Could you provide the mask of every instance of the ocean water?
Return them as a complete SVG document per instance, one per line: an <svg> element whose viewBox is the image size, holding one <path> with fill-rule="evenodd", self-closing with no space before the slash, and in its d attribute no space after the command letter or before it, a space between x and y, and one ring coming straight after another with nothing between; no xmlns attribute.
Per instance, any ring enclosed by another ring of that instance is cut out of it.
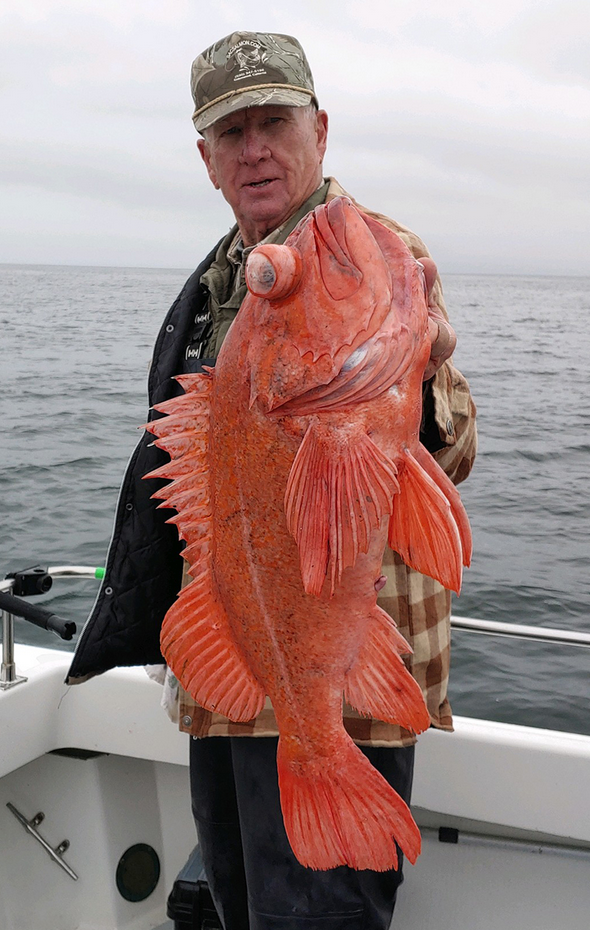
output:
<svg viewBox="0 0 590 930"><path fill-rule="evenodd" d="M485 619L590 631L589 410L590 278L447 275L443 280L448 307L459 339L455 362L469 379L478 408L480 450L473 472L460 489L474 530L474 558L454 613ZM121 476L146 416L146 381L151 349L164 314L185 281L189 270L133 269L0 265L0 351L2 408L0 573L35 565L104 564ZM451 697L455 713L590 734L590 650L454 632ZM95 580L59 580L42 600L55 612L76 622L81 629L98 589ZM17 639L63 648L57 637L17 620Z"/></svg>

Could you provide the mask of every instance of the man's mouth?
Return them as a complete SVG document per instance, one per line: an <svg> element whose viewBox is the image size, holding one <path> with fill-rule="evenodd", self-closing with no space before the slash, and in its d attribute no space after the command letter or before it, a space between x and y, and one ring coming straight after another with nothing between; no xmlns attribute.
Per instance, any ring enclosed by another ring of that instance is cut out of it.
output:
<svg viewBox="0 0 590 930"><path fill-rule="evenodd" d="M265 180L250 182L245 186L256 189L264 187L271 183L274 179L263 179Z"/></svg>

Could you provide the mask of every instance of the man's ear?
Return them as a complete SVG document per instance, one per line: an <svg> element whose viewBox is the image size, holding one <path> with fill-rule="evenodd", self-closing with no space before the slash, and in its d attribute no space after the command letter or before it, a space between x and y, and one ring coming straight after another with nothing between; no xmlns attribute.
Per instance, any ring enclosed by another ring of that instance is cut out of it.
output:
<svg viewBox="0 0 590 930"><path fill-rule="evenodd" d="M316 126L317 148L320 159L320 163L322 162L327 148L328 124L328 116L326 111L322 110L318 110L316 114Z"/></svg>
<svg viewBox="0 0 590 930"><path fill-rule="evenodd" d="M197 147L206 167L210 179L215 189L219 190L220 188L212 162L210 149L206 139L197 139Z"/></svg>

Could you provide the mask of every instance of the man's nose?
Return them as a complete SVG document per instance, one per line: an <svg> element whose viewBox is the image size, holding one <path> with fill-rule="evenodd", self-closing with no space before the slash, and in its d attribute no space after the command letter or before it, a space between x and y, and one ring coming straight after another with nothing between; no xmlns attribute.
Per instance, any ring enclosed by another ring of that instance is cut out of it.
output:
<svg viewBox="0 0 590 930"><path fill-rule="evenodd" d="M241 151L240 156L242 163L251 165L256 164L261 160L270 157L271 153L269 148L262 134L256 130L246 129L243 134Z"/></svg>

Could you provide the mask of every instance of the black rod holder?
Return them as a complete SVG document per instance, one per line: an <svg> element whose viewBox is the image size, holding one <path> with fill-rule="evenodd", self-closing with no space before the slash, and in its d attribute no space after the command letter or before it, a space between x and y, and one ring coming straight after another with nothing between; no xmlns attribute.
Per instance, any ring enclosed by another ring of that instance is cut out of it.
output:
<svg viewBox="0 0 590 930"><path fill-rule="evenodd" d="M0 592L0 609L14 616L18 616L39 627L56 633L62 640L71 641L76 632L76 622L64 619L54 614L47 608L32 604L14 595Z"/></svg>

